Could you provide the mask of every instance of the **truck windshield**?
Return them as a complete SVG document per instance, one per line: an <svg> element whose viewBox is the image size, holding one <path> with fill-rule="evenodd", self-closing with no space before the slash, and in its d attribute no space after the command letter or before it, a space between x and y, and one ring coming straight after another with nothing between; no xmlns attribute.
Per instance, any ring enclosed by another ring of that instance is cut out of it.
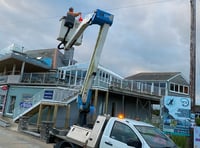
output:
<svg viewBox="0 0 200 148"><path fill-rule="evenodd" d="M145 126L143 126L135 125L136 129L138 130L145 140L150 147L157 148L176 148L176 146L172 140L168 137L159 129L155 127Z"/></svg>

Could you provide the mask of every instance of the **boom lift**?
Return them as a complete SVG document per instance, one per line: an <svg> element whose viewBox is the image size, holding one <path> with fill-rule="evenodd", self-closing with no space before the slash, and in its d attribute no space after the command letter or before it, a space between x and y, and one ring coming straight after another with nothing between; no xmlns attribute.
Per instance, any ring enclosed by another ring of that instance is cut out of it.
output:
<svg viewBox="0 0 200 148"><path fill-rule="evenodd" d="M63 135L50 132L51 136L50 137L59 139L53 148L63 148L67 147L76 148L102 148L121 147L125 148L136 147L144 148L157 147L176 147L174 143L165 135L155 127L151 125L145 123L132 120L128 119L120 119L115 117L103 116L99 115L96 120L92 129L81 127L82 126L73 125L68 132ZM92 82L96 74L99 61L102 50L109 27L112 25L113 15L100 10L98 10L86 20L82 22L76 31L70 39L65 45L65 50L73 46L73 45L77 40L83 32L89 25L96 24L100 25L99 35L98 36L94 51L91 58L89 67L84 81L84 85L82 86L81 93L78 97L79 101L79 111L87 113L89 108L91 97L91 92ZM146 138L145 139L146 135L150 135L150 138ZM160 139L158 140L152 141L153 138Z"/></svg>
<svg viewBox="0 0 200 148"><path fill-rule="evenodd" d="M84 31L87 27L91 25L96 24L100 26L100 30L99 31L98 36L94 50L91 58L90 61L89 67L86 74L82 88L78 97L78 105L80 113L80 125L82 125L86 124L86 116L89 111L91 98L91 92L92 82L96 74L99 62L103 47L107 34L109 27L112 25L114 16L113 15L98 9L92 14L87 15L79 25L77 29L71 30L75 33L71 33L69 29L71 28L66 29L64 25L60 32L61 34L63 29L64 29L67 34L71 35L69 39L64 45L64 50L67 50L71 48L81 38ZM65 41L65 37L68 35L65 35L64 39Z"/></svg>

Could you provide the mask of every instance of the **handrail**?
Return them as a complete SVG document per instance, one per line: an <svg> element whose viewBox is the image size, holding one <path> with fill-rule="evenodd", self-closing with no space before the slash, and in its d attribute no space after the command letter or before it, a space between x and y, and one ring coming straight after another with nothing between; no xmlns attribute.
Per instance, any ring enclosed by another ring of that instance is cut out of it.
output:
<svg viewBox="0 0 200 148"><path fill-rule="evenodd" d="M113 87L122 89L126 89L128 91L134 91L142 93L152 94L162 96L160 95L165 95L165 92L167 88L158 86L153 86L153 91L152 88L152 84L144 84L144 82L139 82L132 80L123 79L115 81L106 79L102 79L101 76L97 75L93 81L93 87L97 88L101 88L107 90L110 88L108 87ZM20 83L28 84L32 84L34 83L36 85L40 84L41 85L45 84L46 85L50 85L61 86L74 89L79 89L82 87L84 76L75 78L74 76L72 81L72 78L68 80L67 78L63 80L64 79L58 79L58 78L57 74L52 72L53 73L24 73L23 75ZM7 79L8 76L0 76L0 83L6 83Z"/></svg>
<svg viewBox="0 0 200 148"><path fill-rule="evenodd" d="M13 115L13 119L14 119L19 116L21 115L19 114L21 114L33 107L39 102L41 101L41 98L43 98L44 92L44 90L41 91L37 93L32 97L31 102L24 102L24 103L22 102L17 108L16 106L13 112L14 113Z"/></svg>
<svg viewBox="0 0 200 148"><path fill-rule="evenodd" d="M33 96L30 100L32 101L28 102L22 102L19 106L14 109L14 112L13 117L14 121L23 114L27 113L29 111L34 108L38 105L41 104L39 103L43 101L50 102L62 102L60 103L64 102L73 97L76 96L79 90L75 89L74 90L72 89L67 89L57 88L55 89L51 89L53 92L52 96L53 98L49 100L50 99L44 99L44 94L47 89L44 89L39 92Z"/></svg>

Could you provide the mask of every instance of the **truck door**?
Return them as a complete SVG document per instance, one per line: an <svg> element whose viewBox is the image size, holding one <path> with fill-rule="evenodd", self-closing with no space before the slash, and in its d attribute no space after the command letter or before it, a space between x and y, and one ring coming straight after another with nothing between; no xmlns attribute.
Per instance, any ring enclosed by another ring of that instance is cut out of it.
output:
<svg viewBox="0 0 200 148"><path fill-rule="evenodd" d="M127 125L123 123L116 121L115 122L112 129L110 133L110 135L106 136L107 135L102 135L101 143L100 144L100 148L134 148L132 147L138 148L142 148L142 144L135 132Z"/></svg>

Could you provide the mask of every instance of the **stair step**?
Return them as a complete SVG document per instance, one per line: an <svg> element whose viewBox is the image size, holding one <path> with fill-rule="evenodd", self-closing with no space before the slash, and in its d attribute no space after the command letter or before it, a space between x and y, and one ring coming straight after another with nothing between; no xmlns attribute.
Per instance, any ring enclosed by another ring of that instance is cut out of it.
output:
<svg viewBox="0 0 200 148"><path fill-rule="evenodd" d="M2 119L0 119L0 126L5 127L9 127L10 125L11 124L7 121Z"/></svg>

